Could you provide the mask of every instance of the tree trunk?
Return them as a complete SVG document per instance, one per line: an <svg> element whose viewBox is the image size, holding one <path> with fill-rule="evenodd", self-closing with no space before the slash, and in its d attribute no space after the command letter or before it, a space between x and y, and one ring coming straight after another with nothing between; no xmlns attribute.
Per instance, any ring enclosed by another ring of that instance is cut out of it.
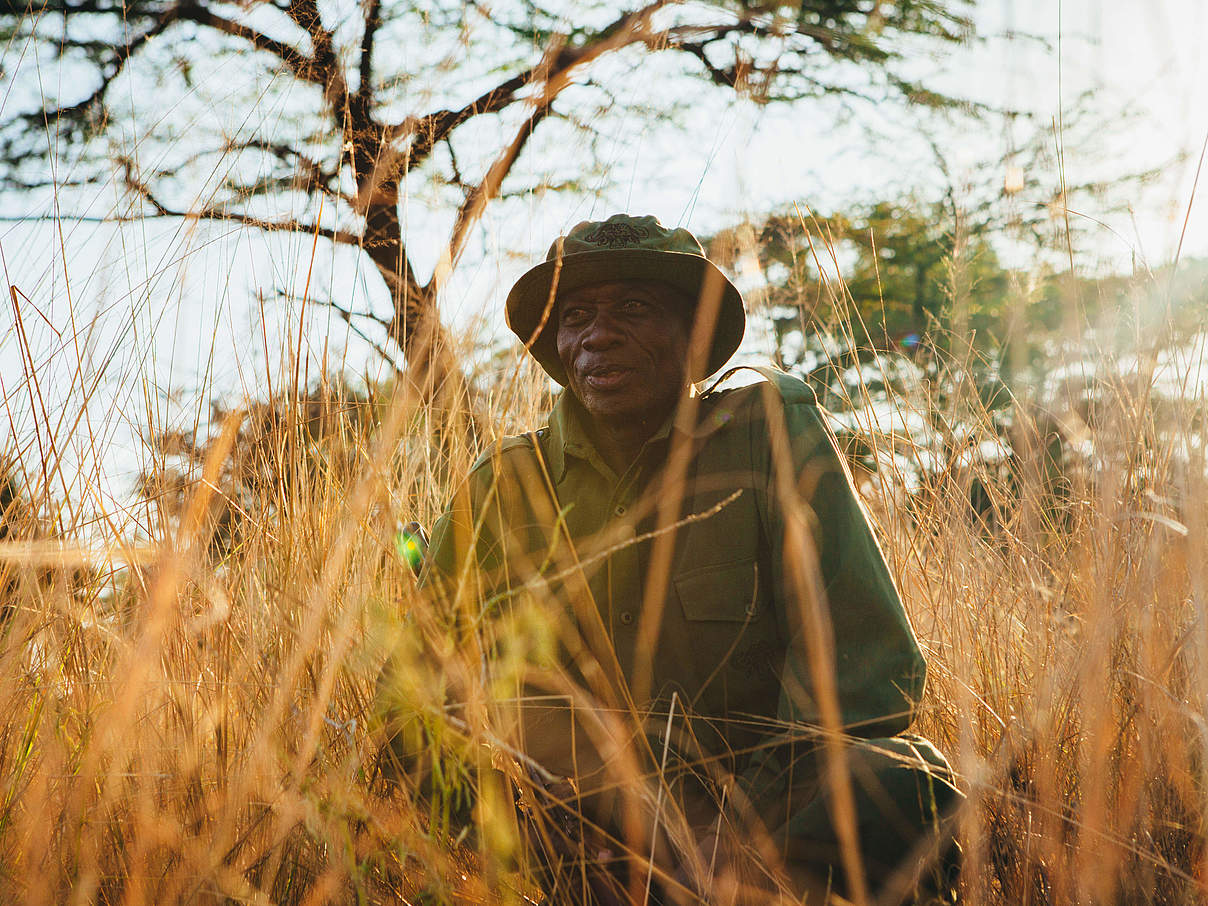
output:
<svg viewBox="0 0 1208 906"><path fill-rule="evenodd" d="M388 334L404 353L411 390L440 416L437 420L450 430L465 432L473 444L479 432L470 388L454 356L451 340L440 321L432 285L420 285L407 259L398 207L398 182L391 180L378 186L367 209L364 249L378 269L390 291L394 314Z"/></svg>

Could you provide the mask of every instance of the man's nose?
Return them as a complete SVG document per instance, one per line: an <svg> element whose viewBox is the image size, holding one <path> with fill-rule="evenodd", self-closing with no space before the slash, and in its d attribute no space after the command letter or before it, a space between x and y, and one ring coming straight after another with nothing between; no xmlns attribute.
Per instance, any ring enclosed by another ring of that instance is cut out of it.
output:
<svg viewBox="0 0 1208 906"><path fill-rule="evenodd" d="M599 312L592 320L584 334L582 344L589 349L610 348L623 342L624 336L614 318L608 312Z"/></svg>

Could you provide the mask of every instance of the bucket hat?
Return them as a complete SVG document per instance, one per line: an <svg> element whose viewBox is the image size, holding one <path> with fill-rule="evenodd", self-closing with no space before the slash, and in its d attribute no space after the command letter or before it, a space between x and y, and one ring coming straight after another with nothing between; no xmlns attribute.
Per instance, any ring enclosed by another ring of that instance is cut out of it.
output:
<svg viewBox="0 0 1208 906"><path fill-rule="evenodd" d="M553 243L544 261L523 274L511 289L506 301L507 326L518 336L545 371L560 384L566 385L568 378L556 351L557 311L553 301L561 295L587 285L628 280L650 280L669 284L685 293L695 308L713 292L721 295L707 354L694 356L696 373L688 377L697 383L720 369L737 349L745 332L745 313L741 294L715 265L707 259L700 243L687 229L667 229L653 216L614 215L604 221L583 221Z"/></svg>

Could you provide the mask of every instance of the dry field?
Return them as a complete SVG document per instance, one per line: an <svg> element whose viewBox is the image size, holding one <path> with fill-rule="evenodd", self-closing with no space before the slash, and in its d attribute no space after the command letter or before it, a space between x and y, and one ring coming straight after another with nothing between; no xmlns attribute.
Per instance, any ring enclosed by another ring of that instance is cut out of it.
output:
<svg viewBox="0 0 1208 906"><path fill-rule="evenodd" d="M136 510L122 514L59 503L53 455L22 460L23 487L6 502L0 581L5 597L0 651L0 902L72 904L518 902L532 887L509 868L509 826L500 795L484 797L467 834L453 820L459 781L453 768L438 777L435 796L385 783L378 771L373 692L381 663L426 608L393 542L397 523L413 518L430 525L485 441L541 422L545 383L525 365L474 376L482 435L477 440L405 388L388 386L365 398L335 385L219 415L209 438L161 437ZM972 426L920 488L901 490L892 475L863 484L930 664L929 690L920 730L953 756L969 799L959 818L965 862L961 901L968 904L1196 903L1206 899L1205 744L1208 739L1208 537L1203 391L1156 397L1151 361L1141 356L1127 375L1100 371L1076 403L1020 401L1008 435L1015 457L992 465L959 454L1000 433L969 393L895 400L927 418ZM445 671L471 683L476 671L449 647L416 667L414 697L435 702ZM449 750L483 741L449 726ZM1047 450L1056 432L1072 454L1057 459ZM976 484L981 514L968 504Z"/></svg>

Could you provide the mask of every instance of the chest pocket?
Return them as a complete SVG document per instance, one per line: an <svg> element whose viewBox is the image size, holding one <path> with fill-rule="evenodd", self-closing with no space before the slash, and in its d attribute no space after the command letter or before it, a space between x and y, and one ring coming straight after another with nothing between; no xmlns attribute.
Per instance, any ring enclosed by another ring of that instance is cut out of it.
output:
<svg viewBox="0 0 1208 906"><path fill-rule="evenodd" d="M710 621L746 623L759 617L759 573L757 561L753 556L732 562L708 565L681 573L674 577L674 585L686 619L690 621Z"/></svg>
<svg viewBox="0 0 1208 906"><path fill-rule="evenodd" d="M765 595L759 561L759 523L753 494L745 489L738 497L710 517L691 524L683 532L673 583L686 620L748 624L761 618L761 600ZM715 502L710 497L724 497L734 493L732 488L710 494L697 495L693 505L699 513Z"/></svg>

